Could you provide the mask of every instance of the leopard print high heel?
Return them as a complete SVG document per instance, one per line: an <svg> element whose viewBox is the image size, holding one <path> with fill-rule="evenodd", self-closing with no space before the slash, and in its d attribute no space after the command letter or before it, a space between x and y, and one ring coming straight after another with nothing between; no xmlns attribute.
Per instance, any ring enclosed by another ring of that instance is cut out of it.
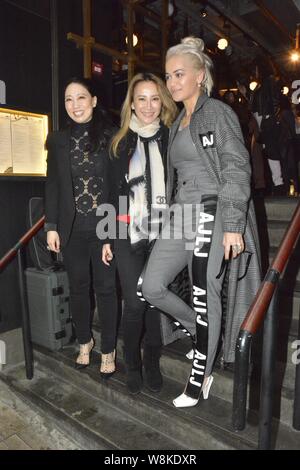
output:
<svg viewBox="0 0 300 470"><path fill-rule="evenodd" d="M80 347L79 354L77 357L75 364L75 368L79 370L85 368L90 365L90 357L92 350L94 347L95 343L93 338L91 338L90 342L85 344L80 344Z"/></svg>
<svg viewBox="0 0 300 470"><path fill-rule="evenodd" d="M101 377L107 379L113 375L116 370L115 359L116 355L116 351L115 350L110 353L101 355L101 360L100 373Z"/></svg>

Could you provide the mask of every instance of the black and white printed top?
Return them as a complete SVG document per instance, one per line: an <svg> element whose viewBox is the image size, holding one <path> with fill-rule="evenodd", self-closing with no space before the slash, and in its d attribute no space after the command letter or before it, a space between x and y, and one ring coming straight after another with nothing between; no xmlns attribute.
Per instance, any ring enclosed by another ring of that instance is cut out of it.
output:
<svg viewBox="0 0 300 470"><path fill-rule="evenodd" d="M75 220L74 222L75 226L84 224L94 226L96 219L96 210L101 201L103 181L103 169L99 155L89 151L89 141L88 130L89 122L82 124L77 124L72 126L70 141L70 160L76 211Z"/></svg>

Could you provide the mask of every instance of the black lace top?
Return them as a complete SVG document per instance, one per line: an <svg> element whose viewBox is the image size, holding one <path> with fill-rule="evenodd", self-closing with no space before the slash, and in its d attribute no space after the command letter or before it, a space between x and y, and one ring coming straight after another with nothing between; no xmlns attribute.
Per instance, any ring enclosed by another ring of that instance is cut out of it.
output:
<svg viewBox="0 0 300 470"><path fill-rule="evenodd" d="M95 226L96 222L96 210L101 201L103 178L103 167L100 155L89 151L89 142L88 131L89 123L83 124L76 124L72 126L70 148L70 156L71 168L76 209L75 225L87 225Z"/></svg>

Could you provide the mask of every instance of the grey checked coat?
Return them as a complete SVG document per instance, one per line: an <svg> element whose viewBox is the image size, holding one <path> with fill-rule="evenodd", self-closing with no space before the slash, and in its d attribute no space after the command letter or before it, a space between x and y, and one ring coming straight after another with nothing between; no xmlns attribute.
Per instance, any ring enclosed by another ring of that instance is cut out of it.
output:
<svg viewBox="0 0 300 470"><path fill-rule="evenodd" d="M205 162L208 172L217 185L218 189L218 203L221 208L223 231L243 233L245 244L245 249L253 254L246 276L242 280L237 281L246 271L247 254L243 253L231 262L227 301L224 346L224 358L226 362L234 362L235 346L240 327L259 287L261 280L259 245L256 222L253 204L250 200L250 181L251 171L248 153L244 145L241 129L236 115L229 106L204 94L198 100L190 122L190 128L191 136L200 158ZM171 166L168 151L168 173L167 192L169 205L173 191L174 179L174 170ZM183 109L171 128L169 142L169 150L175 136L184 113Z"/></svg>

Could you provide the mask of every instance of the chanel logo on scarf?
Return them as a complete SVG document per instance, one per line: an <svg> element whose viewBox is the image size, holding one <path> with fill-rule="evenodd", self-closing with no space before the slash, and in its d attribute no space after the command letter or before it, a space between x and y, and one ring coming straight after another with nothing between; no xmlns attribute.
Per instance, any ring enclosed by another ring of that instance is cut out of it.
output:
<svg viewBox="0 0 300 470"><path fill-rule="evenodd" d="M215 145L215 141L213 132L210 131L205 134L199 134L200 139L203 147L204 148L214 147Z"/></svg>
<svg viewBox="0 0 300 470"><path fill-rule="evenodd" d="M166 197L164 196L156 196L156 203L159 204L166 204Z"/></svg>

